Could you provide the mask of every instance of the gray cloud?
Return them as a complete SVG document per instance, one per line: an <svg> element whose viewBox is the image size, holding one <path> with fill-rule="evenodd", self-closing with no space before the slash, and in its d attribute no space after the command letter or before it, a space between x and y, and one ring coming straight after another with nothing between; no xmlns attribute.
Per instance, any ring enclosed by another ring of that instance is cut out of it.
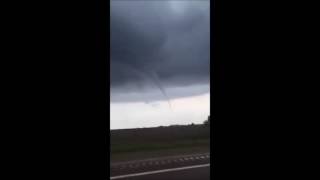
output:
<svg viewBox="0 0 320 180"><path fill-rule="evenodd" d="M111 61L110 78L112 96L123 97L121 94L131 92L139 92L143 89L148 92L154 90L160 86L171 89L175 87L194 86L205 84L209 84L210 72L210 20L209 1L135 1L111 0L111 35ZM193 92L189 90L182 94L184 96L192 95L195 93L204 93L200 90ZM178 93L171 93L171 96L178 97ZM161 95L154 97L155 100L159 99ZM139 100L139 98L133 98L132 99ZM122 98L124 102L126 98Z"/></svg>
<svg viewBox="0 0 320 180"><path fill-rule="evenodd" d="M120 89L112 96L111 97L111 101L115 103L128 102L133 102L142 101L146 102L159 101L164 100L164 98L159 90L158 91L151 89L149 88L151 87L146 86L139 91L131 90L133 91L128 91L128 89L134 89L134 87L130 86L122 86L125 88ZM190 96L194 96L202 94L208 93L210 89L209 84L198 84L200 85L186 86L180 86L172 87L174 86L168 87L167 86L166 91L170 99L175 98L181 98Z"/></svg>

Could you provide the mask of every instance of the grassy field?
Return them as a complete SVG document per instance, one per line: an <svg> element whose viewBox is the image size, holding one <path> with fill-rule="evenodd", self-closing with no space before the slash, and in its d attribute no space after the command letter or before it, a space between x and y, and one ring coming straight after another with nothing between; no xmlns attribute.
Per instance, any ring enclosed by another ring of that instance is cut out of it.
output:
<svg viewBox="0 0 320 180"><path fill-rule="evenodd" d="M160 156L175 155L196 153L200 153L209 152L210 146L210 128L206 126L200 125L190 125L186 126L176 126L166 127L148 128L138 129L116 130L111 130L110 135L111 139L111 144L110 155L111 161L132 160L136 158L152 158Z"/></svg>

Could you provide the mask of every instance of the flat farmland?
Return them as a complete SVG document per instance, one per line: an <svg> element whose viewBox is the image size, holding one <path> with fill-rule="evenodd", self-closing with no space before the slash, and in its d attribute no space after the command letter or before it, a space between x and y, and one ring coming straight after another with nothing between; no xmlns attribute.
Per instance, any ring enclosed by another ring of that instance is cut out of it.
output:
<svg viewBox="0 0 320 180"><path fill-rule="evenodd" d="M202 125L187 125L185 126L172 126L166 127L146 128L136 129L114 130L110 130L110 154L111 162L124 161L140 159L152 158L164 156L168 156L201 153L205 153L210 151L210 127Z"/></svg>

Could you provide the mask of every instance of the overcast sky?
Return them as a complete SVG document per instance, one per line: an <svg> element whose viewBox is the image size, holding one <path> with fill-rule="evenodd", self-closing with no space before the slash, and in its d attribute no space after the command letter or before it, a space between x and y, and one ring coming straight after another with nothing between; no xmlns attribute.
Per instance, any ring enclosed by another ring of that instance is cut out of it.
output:
<svg viewBox="0 0 320 180"><path fill-rule="evenodd" d="M210 18L209 1L203 0L186 0L182 1L176 0L127 0L111 0L111 12L110 17L111 25L111 64L110 68L111 81L111 129L146 127L175 124L202 123L209 114L210 64Z"/></svg>

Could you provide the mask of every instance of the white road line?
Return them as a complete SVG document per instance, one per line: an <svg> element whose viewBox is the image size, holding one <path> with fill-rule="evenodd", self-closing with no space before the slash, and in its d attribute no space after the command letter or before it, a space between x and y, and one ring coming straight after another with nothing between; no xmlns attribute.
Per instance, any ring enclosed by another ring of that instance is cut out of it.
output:
<svg viewBox="0 0 320 180"><path fill-rule="evenodd" d="M178 171L182 170L198 168L211 166L210 165L210 162L209 164L197 165L193 166L189 166L177 168L167 169L153 171L138 173L131 174L116 176L110 177L111 180L118 179L126 178L131 177L141 176L145 175L156 174L167 172Z"/></svg>

